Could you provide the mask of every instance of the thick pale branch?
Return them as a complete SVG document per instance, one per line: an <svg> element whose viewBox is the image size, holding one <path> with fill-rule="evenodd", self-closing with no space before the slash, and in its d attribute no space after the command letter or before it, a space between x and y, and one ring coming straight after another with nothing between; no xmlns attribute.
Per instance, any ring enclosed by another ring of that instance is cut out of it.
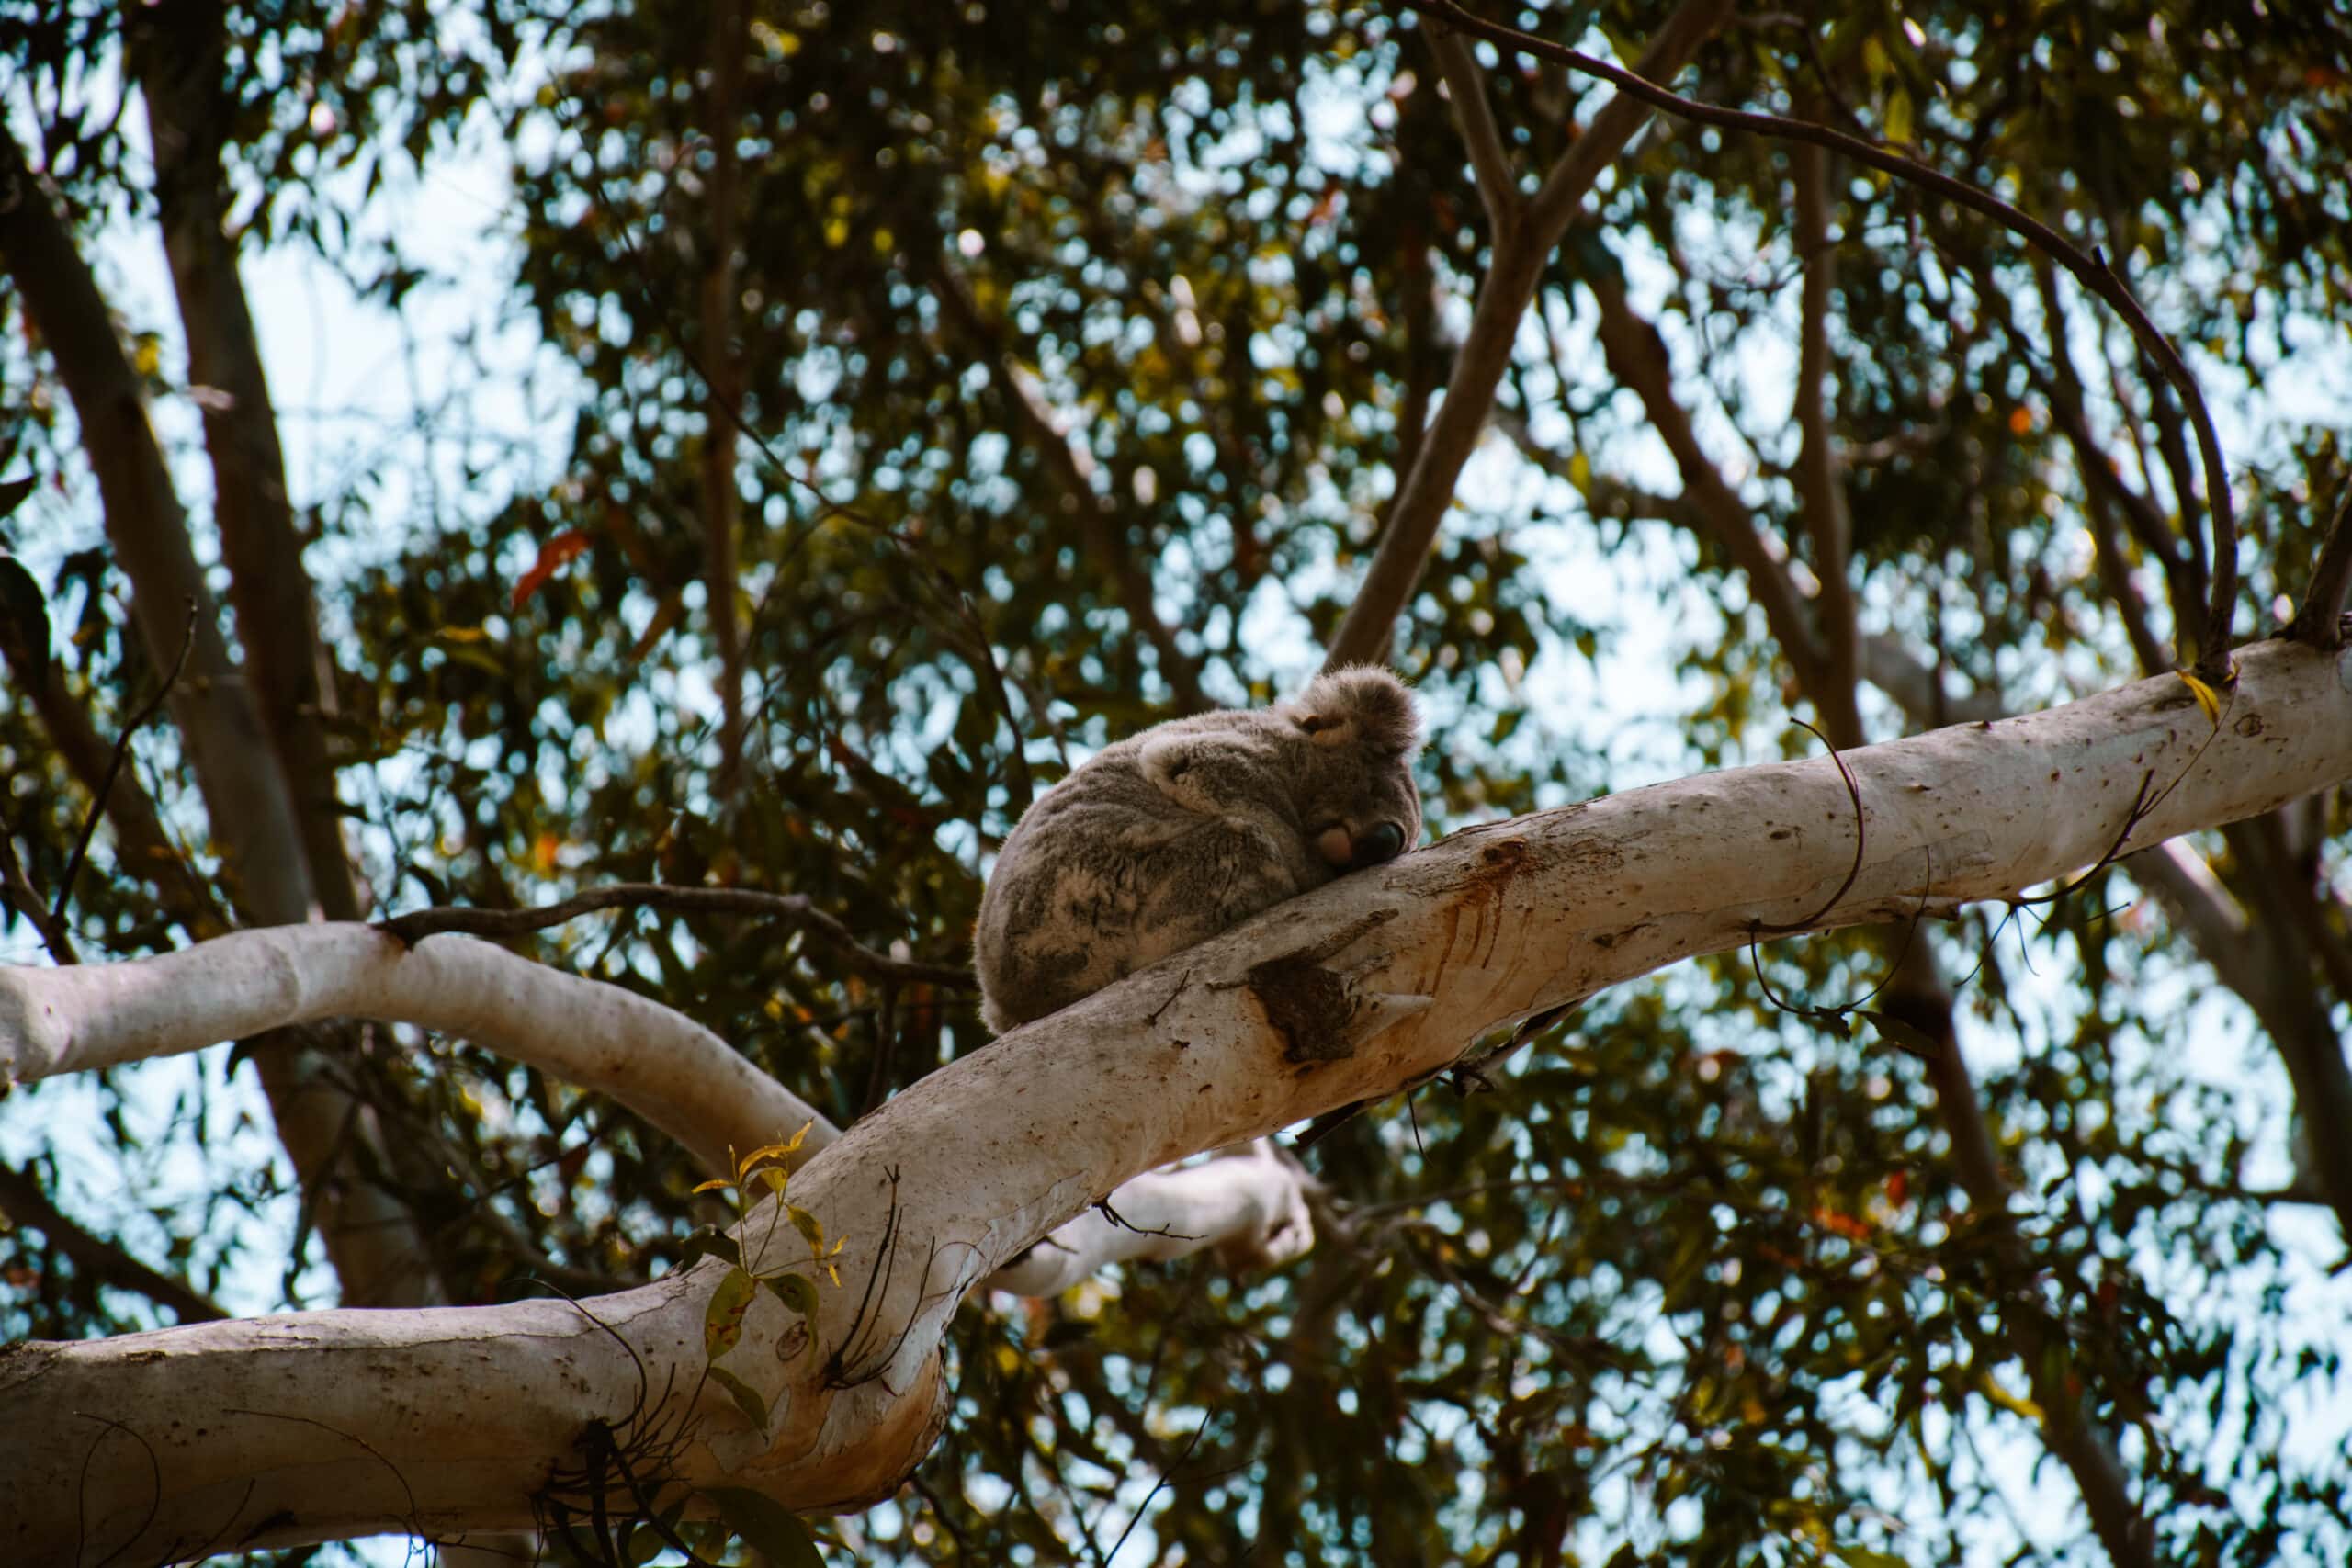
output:
<svg viewBox="0 0 2352 1568"><path fill-rule="evenodd" d="M790 1197L848 1242L801 1349L799 1318L757 1292L728 1366L762 1394L771 1416L764 1434L700 1379L703 1318L722 1265L593 1302L432 1312L328 1313L17 1351L0 1360L0 1467L43 1506L0 1522L0 1555L38 1562L95 1540L124 1560L153 1559L220 1540L258 1549L376 1529L516 1528L594 1420L634 1432L689 1420L670 1472L679 1482L753 1485L794 1508L852 1507L888 1492L930 1447L946 1414L938 1346L962 1293L1121 1184L1176 1159L1399 1089L1445 1066L1483 1032L1814 910L1846 885L1815 928L1888 920L1930 902L2007 897L2100 859L2144 795L2133 845L2246 817L2352 777L2352 657L2277 641L2245 649L2218 728L2177 677L2142 682L2037 716L1937 731L1848 753L1867 823L1867 852L1849 883L1857 827L1845 780L1828 758L1713 773L1477 829L1284 905L940 1069L859 1123L793 1177Z"/></svg>
<svg viewBox="0 0 2352 1568"><path fill-rule="evenodd" d="M1215 1245L1261 1266L1278 1265L1306 1253L1313 1235L1306 1194L1309 1179L1301 1165L1261 1139L1248 1155L1137 1176L1124 1183L1097 1206L1062 1225L987 1281L989 1287L1034 1297L1058 1294L1111 1263L1132 1259L1167 1260Z"/></svg>
<svg viewBox="0 0 2352 1568"><path fill-rule="evenodd" d="M814 1122L807 1144L820 1146L835 1134L827 1121L699 1025L634 992L555 971L466 936L435 935L411 947L366 925L334 923L241 931L174 954L103 966L0 968L0 1083L21 1082L181 1053L222 1041L335 1017L367 1017L439 1030L610 1096L680 1142L709 1171L730 1170L729 1148L745 1153Z"/></svg>

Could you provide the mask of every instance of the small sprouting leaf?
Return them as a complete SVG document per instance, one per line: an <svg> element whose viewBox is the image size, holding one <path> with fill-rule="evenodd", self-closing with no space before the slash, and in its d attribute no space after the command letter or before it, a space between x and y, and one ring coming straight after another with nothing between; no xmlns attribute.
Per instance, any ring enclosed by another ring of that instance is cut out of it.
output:
<svg viewBox="0 0 2352 1568"><path fill-rule="evenodd" d="M727 1179L714 1179L700 1183L691 1190L695 1195L713 1190L731 1190L736 1186L735 1182Z"/></svg>
<svg viewBox="0 0 2352 1568"><path fill-rule="evenodd" d="M736 1238L729 1233L712 1225L703 1225L688 1235L682 1243L682 1254L678 1266L682 1269L704 1257L716 1257L738 1268L741 1267L741 1249Z"/></svg>
<svg viewBox="0 0 2352 1568"><path fill-rule="evenodd" d="M746 1179L753 1167L764 1160L776 1160L787 1158L798 1150L814 1122L807 1122L786 1141L762 1145L739 1157L737 1164L738 1179Z"/></svg>
<svg viewBox="0 0 2352 1568"><path fill-rule="evenodd" d="M707 1487L701 1492L715 1506L729 1528L781 1568L822 1568L823 1561L807 1524L783 1506L762 1493L737 1487Z"/></svg>
<svg viewBox="0 0 2352 1568"><path fill-rule="evenodd" d="M2211 723L2217 728L2221 722L2223 705L2222 697L2211 686L2188 671L2178 671L2178 676L2188 687Z"/></svg>
<svg viewBox="0 0 2352 1568"><path fill-rule="evenodd" d="M813 1257L821 1258L824 1254L824 1235L821 1221L811 1212L795 1205L787 1205L787 1211L794 1224L807 1242Z"/></svg>
<svg viewBox="0 0 2352 1568"><path fill-rule="evenodd" d="M743 1317L757 1288L753 1277L739 1267L730 1269L720 1282L706 1310L704 1327L707 1360L714 1361L728 1353L741 1339Z"/></svg>
<svg viewBox="0 0 2352 1568"><path fill-rule="evenodd" d="M819 1307L819 1298L815 1284L806 1278L791 1272L766 1277L763 1281L783 1304L804 1318L813 1317Z"/></svg>
<svg viewBox="0 0 2352 1568"><path fill-rule="evenodd" d="M750 1422L764 1435L767 1431L768 1411L766 1403L757 1391L729 1371L714 1363L706 1368L710 1377L727 1391Z"/></svg>

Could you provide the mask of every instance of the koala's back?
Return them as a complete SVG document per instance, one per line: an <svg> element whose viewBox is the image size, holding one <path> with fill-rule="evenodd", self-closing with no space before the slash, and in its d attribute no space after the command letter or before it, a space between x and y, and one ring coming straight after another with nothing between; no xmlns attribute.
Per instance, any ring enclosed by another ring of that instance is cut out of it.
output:
<svg viewBox="0 0 2352 1568"><path fill-rule="evenodd" d="M1418 840L1421 817L1409 761L1419 743L1419 717L1409 691L1386 671L1356 667L1319 676L1297 699L1268 709L1210 713L1168 722L1108 748L1036 800L1006 841L982 898L974 945L986 1022L999 1032L1042 1016L1345 872L1388 860Z"/></svg>
<svg viewBox="0 0 2352 1568"><path fill-rule="evenodd" d="M983 895L974 951L988 1024L999 1032L1048 1014L1134 971L1201 941L1320 880L1283 787L1280 745L1237 722L1262 716L1224 714L1172 722L1107 749L1037 799L1007 840ZM1197 739L1214 745L1215 755L1192 772L1201 797L1188 806L1151 775L1144 761L1147 745Z"/></svg>

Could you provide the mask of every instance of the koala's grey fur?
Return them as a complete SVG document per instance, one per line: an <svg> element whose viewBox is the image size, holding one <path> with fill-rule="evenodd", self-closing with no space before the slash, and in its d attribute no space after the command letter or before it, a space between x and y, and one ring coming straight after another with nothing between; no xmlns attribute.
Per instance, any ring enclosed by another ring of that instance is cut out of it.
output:
<svg viewBox="0 0 2352 1568"><path fill-rule="evenodd" d="M1169 721L1106 748L1035 801L1004 845L981 901L974 945L986 1022L998 1033L1055 1011L1110 983L1350 870L1388 860L1418 842L1422 817L1410 763L1420 743L1419 715L1408 689L1384 669L1359 666L1321 675L1296 699L1263 710L1223 711Z"/></svg>

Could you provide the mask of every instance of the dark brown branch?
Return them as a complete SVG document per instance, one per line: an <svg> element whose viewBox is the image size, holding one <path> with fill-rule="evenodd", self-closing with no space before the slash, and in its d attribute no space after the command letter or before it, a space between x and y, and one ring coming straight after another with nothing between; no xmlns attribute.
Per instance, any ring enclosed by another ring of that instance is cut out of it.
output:
<svg viewBox="0 0 2352 1568"><path fill-rule="evenodd" d="M93 793L94 797L76 842L60 879L52 911L52 919L62 923L69 905L72 888L127 756L133 738L164 703L181 676L194 639L198 607L192 601L188 606L188 630L177 657L153 696L129 719L110 753L105 772Z"/></svg>
<svg viewBox="0 0 2352 1568"><path fill-rule="evenodd" d="M75 405L84 446L99 485L107 533L133 590L133 611L149 654L158 668L169 665L186 631L185 606L192 598L201 607L187 679L174 690L173 707L240 900L266 923L294 922L309 918L312 898L307 866L295 847L286 786L242 672L231 660L189 540L186 519L147 419L140 380L124 353L93 276L12 137L0 128L0 255Z"/></svg>
<svg viewBox="0 0 2352 1568"><path fill-rule="evenodd" d="M1857 610L1849 571L1851 529L1843 481L1833 447L1826 385L1833 369L1828 340L1829 299L1836 283L1836 254L1828 240L1828 154L1814 146L1801 150L1795 158L1795 239L1804 272L1801 306L1800 355L1795 399L1802 440L1795 476L1820 587L1815 608L1822 664L1820 683L1809 692L1831 732L1827 744L1850 749L1865 743L1855 699L1859 665Z"/></svg>
<svg viewBox="0 0 2352 1568"><path fill-rule="evenodd" d="M1518 222L1520 204L1517 182L1510 158L1503 147L1487 95L1485 75L1460 36L1443 28L1428 28L1428 43L1440 66L1462 140L1470 159L1476 186L1497 244L1503 243Z"/></svg>
<svg viewBox="0 0 2352 1568"><path fill-rule="evenodd" d="M1991 1128L1957 1041L1951 990L1937 972L1930 949L1918 945L1899 966L1885 1010L1933 1043L1926 1064L1962 1188L1967 1194L1974 1224L1991 1229L2003 1264L2020 1276L2031 1270L2032 1261L2007 1213L2011 1190ZM2128 1476L2113 1446L2092 1424L2081 1393L2068 1385L2073 1374L2063 1337L2030 1299L2006 1303L2003 1315L2009 1338L2029 1375L2036 1402L2043 1412L2042 1438L2074 1475L2098 1537L2117 1568L2154 1568L2153 1529L2132 1497Z"/></svg>
<svg viewBox="0 0 2352 1568"><path fill-rule="evenodd" d="M55 666L43 660L27 663L5 637L0 640L17 689L27 694L35 713L70 772L104 808L114 833L119 866L153 884L165 910L196 939L220 934L230 926L166 834L153 802L133 775L109 778L116 750L98 732L84 705L69 694Z"/></svg>
<svg viewBox="0 0 2352 1568"><path fill-rule="evenodd" d="M1381 542L1327 654L1326 669L1385 660L1396 621L1416 590L1463 468L1483 434L1499 380L1510 362L1518 328L1553 251L1586 193L1650 117L1630 96L1622 94L1604 106L1549 172L1519 221L1495 236L1487 272L1439 410L1396 497ZM1646 74L1671 77L1729 15L1727 0L1682 0L1638 62Z"/></svg>
<svg viewBox="0 0 2352 1568"><path fill-rule="evenodd" d="M60 915L53 914L25 872L5 824L0 824L0 902L14 907L30 922L56 964L64 965L78 964L78 953Z"/></svg>
<svg viewBox="0 0 2352 1568"><path fill-rule="evenodd" d="M300 923L313 913L312 880L285 777L242 670L232 660L193 551L187 522L146 414L141 381L124 353L104 299L44 186L29 170L14 139L0 126L0 255L75 405L85 452L98 481L107 532L133 589L133 612L150 655L159 668L168 664L186 632L186 604L199 606L187 677L174 688L172 705L238 904L262 923ZM359 1107L324 1083L318 1058L291 1032L265 1036L254 1055L283 1142L316 1214L349 1304L416 1304L437 1297L437 1283L415 1261L423 1253L408 1217L366 1173L376 1156L353 1146L373 1134Z"/></svg>
<svg viewBox="0 0 2352 1568"><path fill-rule="evenodd" d="M1771 555L1748 510L1700 446L1692 422L1674 393L1668 349L1654 326L1634 312L1617 276L1596 270L1584 278L1600 309L1599 334L1611 375L1639 396L1651 424L1678 463L1690 516L1743 574L1753 600L1764 613L1768 627L1808 695L1823 687L1826 664L1808 610L1782 563Z"/></svg>
<svg viewBox="0 0 2352 1568"><path fill-rule="evenodd" d="M1920 186L1992 220L2037 246L2067 269L2083 288L2113 308L2186 404L2200 449L2213 535L2214 574L2206 636L2199 652L2198 671L2217 683L2228 678L2227 634L2236 594L2237 561L2233 509L2220 445L2200 390L2177 349L2145 313L2123 280L2098 252L2086 254L2049 226L1987 193L1917 161L1826 126L1773 115L1706 105L1681 97L1646 78L1652 71L1631 72L1565 46L1476 17L1451 0L1401 0L1406 7L1513 51L1535 56L1611 83L1623 95L1657 110L1702 124L1821 146ZM2188 516L2191 497L2181 497L2184 517Z"/></svg>
<svg viewBox="0 0 2352 1568"><path fill-rule="evenodd" d="M2285 635L2324 651L2343 648L2346 639L2343 620L2348 588L2352 588L2352 482L2347 482L2341 503L2325 536L2312 574L2310 585Z"/></svg>
<svg viewBox="0 0 2352 1568"><path fill-rule="evenodd" d="M736 251L741 181L737 128L751 35L745 0L717 0L710 10L709 81L704 108L713 158L707 186L709 250L700 281L700 339L707 397L722 409L741 407L744 375L731 338L738 305ZM741 504L737 470L740 434L735 421L715 408L707 417L701 457L700 489L707 615L719 664L719 764L713 791L726 810L735 807L742 778L744 656L742 627L738 614L738 541Z"/></svg>
<svg viewBox="0 0 2352 1568"><path fill-rule="evenodd" d="M695 887L658 884L616 884L589 890L548 906L510 911L451 907L414 911L379 922L378 928L409 944L434 933L453 931L492 937L508 937L550 928L586 913L613 908L653 908L693 913L751 915L791 923L843 961L847 968L868 979L929 984L959 990L976 989L977 982L967 969L897 959L862 945L836 918L816 908L805 895L783 895L746 889Z"/></svg>
<svg viewBox="0 0 2352 1568"><path fill-rule="evenodd" d="M29 1175L0 1163L0 1208L15 1224L38 1230L87 1278L103 1284L136 1292L173 1311L181 1323L227 1320L229 1314L182 1280L158 1271L115 1243L95 1235L58 1210Z"/></svg>
<svg viewBox="0 0 2352 1568"><path fill-rule="evenodd" d="M201 389L203 430L214 479L213 508L254 704L269 738L269 755L283 773L290 818L320 908L329 919L356 919L361 912L343 832L334 767L328 755L322 715L332 710L334 683L288 493L277 427L248 300L240 277L222 155L237 105L230 85L225 7L216 0L181 0L135 12L129 59L147 108L154 159L157 213L187 348L189 381Z"/></svg>

